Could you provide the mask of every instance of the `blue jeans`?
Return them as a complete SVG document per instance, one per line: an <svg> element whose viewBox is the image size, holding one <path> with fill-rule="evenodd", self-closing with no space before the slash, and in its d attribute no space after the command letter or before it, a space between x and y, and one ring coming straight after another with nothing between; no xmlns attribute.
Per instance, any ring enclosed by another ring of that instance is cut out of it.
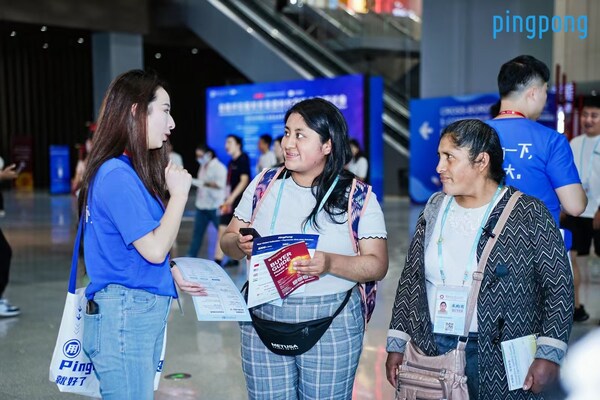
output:
<svg viewBox="0 0 600 400"><path fill-rule="evenodd" d="M99 381L102 398L119 400L126 399L144 400L154 398L154 383L155 373L159 365L171 297L156 295L140 289L130 289L120 285L111 284L95 294L94 300L99 306L99 313L92 315L85 314L83 348L92 361Z"/></svg>
<svg viewBox="0 0 600 400"><path fill-rule="evenodd" d="M465 350L466 356L466 364L465 373L467 377L467 383L470 400L477 400L478 398L479 379L478 362L478 333L469 333L468 339ZM438 334L434 334L436 344L440 355L444 354L452 350L457 348L458 342L458 336Z"/></svg>
<svg viewBox="0 0 600 400"><path fill-rule="evenodd" d="M187 257L197 257L199 251L202 244L205 232L210 222L218 229L219 223L219 217L216 209L196 209L196 214L194 223L193 234L189 249L187 253Z"/></svg>

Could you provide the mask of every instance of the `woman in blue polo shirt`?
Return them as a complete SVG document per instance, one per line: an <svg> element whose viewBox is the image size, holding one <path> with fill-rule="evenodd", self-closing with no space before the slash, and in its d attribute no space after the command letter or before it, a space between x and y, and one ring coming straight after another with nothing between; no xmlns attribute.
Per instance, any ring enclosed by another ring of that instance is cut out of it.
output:
<svg viewBox="0 0 600 400"><path fill-rule="evenodd" d="M88 167L83 178L79 200L80 213L85 217L84 236L84 259L90 282L86 290L88 309L85 316L84 349L92 359L99 381L103 399L153 399L154 378L161 353L171 298L177 296L174 279L183 291L195 295L204 295L204 289L199 285L184 281L178 268L169 269L169 251L177 235L191 183L191 176L185 169L168 162L169 147L168 138L175 124L170 112L170 97L155 74L134 69L121 75L111 83L102 105L93 147L88 159ZM171 195L167 202L165 187Z"/></svg>

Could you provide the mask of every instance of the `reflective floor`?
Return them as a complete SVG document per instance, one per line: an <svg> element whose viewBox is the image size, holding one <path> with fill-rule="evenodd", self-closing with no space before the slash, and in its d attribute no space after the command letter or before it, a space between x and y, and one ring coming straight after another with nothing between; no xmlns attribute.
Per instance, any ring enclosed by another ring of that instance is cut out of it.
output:
<svg viewBox="0 0 600 400"><path fill-rule="evenodd" d="M4 295L21 308L22 314L19 318L0 319L0 399L63 399L80 397L60 393L54 384L48 381L48 366L55 342L65 300L76 220L75 199L67 195L50 195L40 192L26 193L4 192L6 216L0 219L0 225L13 249L11 281ZM190 379L174 380L162 379L155 399L215 399L247 399L240 363L239 332L237 324L232 322L203 323L197 322L190 298L183 296L184 317L174 308L170 318L166 359L163 376L179 372L191 374ZM366 333L364 347L355 385L354 400L368 400L393 399L393 391L385 377L385 340L395 291L409 241L409 227L413 227L421 207L411 205L406 198L386 198L384 206L388 235L390 266L388 274L379 287L377 307ZM588 281L582 289L582 301L593 318L586 322L574 325L572 343L597 326L600 315L600 263L592 263L587 273ZM178 238L178 253L185 254L191 236L193 208L191 201ZM215 239L215 232L211 227L201 251L200 257L211 257ZM227 268L235 282L241 286L245 279L245 267Z"/></svg>

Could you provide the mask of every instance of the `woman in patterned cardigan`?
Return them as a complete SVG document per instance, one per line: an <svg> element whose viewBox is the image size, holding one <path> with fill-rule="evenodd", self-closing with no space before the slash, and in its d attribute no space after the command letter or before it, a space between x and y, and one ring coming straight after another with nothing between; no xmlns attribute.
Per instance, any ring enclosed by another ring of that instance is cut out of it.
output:
<svg viewBox="0 0 600 400"><path fill-rule="evenodd" d="M523 194L516 204L487 261L472 323L469 328L466 372L471 399L517 399L542 398L541 392L557 378L560 364L565 354L572 324L573 306L573 282L565 248L560 232L548 210L539 200ZM436 314L441 297L455 289L468 291L472 281L471 274L477 267L477 261L504 207L516 189L504 186L503 154L499 139L494 129L479 120L463 120L449 125L442 133L438 149L439 161L437 168L444 191L432 195L419 218L399 282L388 336L386 369L388 381L396 387L397 368L402 362L406 344L410 340L428 355L442 354L456 347L459 337L453 324L462 320ZM537 351L522 388L509 392L501 350L500 342L533 334L537 335ZM458 309L465 306L458 301Z"/></svg>

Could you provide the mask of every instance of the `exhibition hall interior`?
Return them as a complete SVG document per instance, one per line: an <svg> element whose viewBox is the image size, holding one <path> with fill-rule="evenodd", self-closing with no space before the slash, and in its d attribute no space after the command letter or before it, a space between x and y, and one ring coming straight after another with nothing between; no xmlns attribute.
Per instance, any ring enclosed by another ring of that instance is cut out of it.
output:
<svg viewBox="0 0 600 400"><path fill-rule="evenodd" d="M1 245L3 269L10 268L9 281L0 298L0 400L75 399L78 395L58 390L65 381L49 379L49 370L65 305L79 215L77 195L87 156L94 143L98 117L104 95L114 77L131 69L153 70L165 81L175 126L170 135L171 161L182 166L195 178L199 178L207 145L226 168L233 156L226 144L229 134L241 138L249 160L250 180L262 171L265 153L276 153L285 129L284 115L291 106L307 98L323 97L339 108L348 125L348 135L355 145L368 164L365 174L347 168L371 185L384 214L389 262L387 274L378 284L376 308L366 329L352 393L352 400L392 400L395 390L386 379L386 346L397 288L418 219L429 197L443 188L437 170L439 133L450 123L465 118L490 120L492 106L500 100L496 78L502 64L521 54L530 54L549 66L548 97L538 122L571 140L585 133L583 98L600 96L600 3L593 0L309 0L93 0L31 0L26 2L0 1L0 171L14 164L17 175L0 180L0 231L9 246ZM165 358L155 399L213 400L249 398L242 365L239 323L233 320L199 320L192 296L180 293L180 305L173 300L169 314ZM170 258L193 256L218 262L239 290L251 275L245 262L217 255L218 229L210 223L198 240L196 188L193 183ZM578 302L586 307L572 325L569 347L587 339L590 352L585 362L600 358L597 330L600 318L600 258L593 252L581 266ZM567 383L553 385L546 398L557 399L575 398ZM82 288L87 283L80 260L77 284Z"/></svg>

